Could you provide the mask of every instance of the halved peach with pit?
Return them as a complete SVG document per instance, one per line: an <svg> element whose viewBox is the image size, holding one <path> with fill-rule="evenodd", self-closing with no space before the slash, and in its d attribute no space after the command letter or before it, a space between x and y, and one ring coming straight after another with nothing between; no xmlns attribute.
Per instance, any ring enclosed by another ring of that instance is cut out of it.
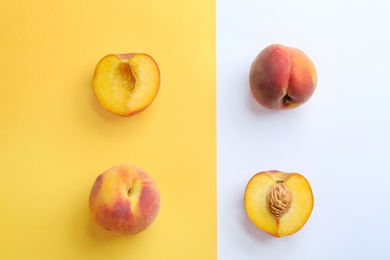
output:
<svg viewBox="0 0 390 260"><path fill-rule="evenodd" d="M130 53L126 54L111 54L102 58L97 65L93 77L93 87L96 95L103 107L109 111L121 116L128 117L138 113L144 110L152 103L158 92L160 85L160 73L158 65L150 55L143 53Z"/></svg>
<svg viewBox="0 0 390 260"><path fill-rule="evenodd" d="M297 232L305 225L311 214L314 204L314 199L311 187L305 177L298 173L288 173L272 170L258 173L251 178L246 187L244 198L244 202L247 215L254 225L266 232L276 237L288 236Z"/></svg>

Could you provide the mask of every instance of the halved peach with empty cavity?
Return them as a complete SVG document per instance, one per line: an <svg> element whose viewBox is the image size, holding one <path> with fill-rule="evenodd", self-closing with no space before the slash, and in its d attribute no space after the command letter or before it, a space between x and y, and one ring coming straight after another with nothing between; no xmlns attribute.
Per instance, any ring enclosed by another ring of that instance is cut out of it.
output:
<svg viewBox="0 0 390 260"><path fill-rule="evenodd" d="M129 53L127 54L111 54L102 58L97 65L93 77L93 87L96 95L103 107L109 111L121 116L128 117L138 113L144 110L152 103L158 92L160 85L160 73L159 68L156 62L150 55L143 53Z"/></svg>
<svg viewBox="0 0 390 260"><path fill-rule="evenodd" d="M305 177L298 173L288 173L272 170L257 173L251 178L246 187L244 198L244 202L247 215L254 225L266 232L276 237L288 236L297 232L305 225L311 214L314 204L314 199L311 187Z"/></svg>

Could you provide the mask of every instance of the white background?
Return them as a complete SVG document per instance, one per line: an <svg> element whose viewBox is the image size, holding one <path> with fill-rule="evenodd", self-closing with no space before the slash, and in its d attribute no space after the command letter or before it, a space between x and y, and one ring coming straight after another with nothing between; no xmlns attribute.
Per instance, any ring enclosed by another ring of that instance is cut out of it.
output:
<svg viewBox="0 0 390 260"><path fill-rule="evenodd" d="M382 1L243 1L217 0L217 114L218 206L218 259L390 259L390 83L390 2ZM301 173L310 181L314 193L315 203L312 215L305 226L297 234L277 239L257 229L246 216L243 201L244 190L249 179L257 172L271 169ZM260 107L251 96L248 83L249 68L256 55L272 42L299 48L309 56L317 67L318 83L315 95L305 104L290 111L269 111Z"/></svg>

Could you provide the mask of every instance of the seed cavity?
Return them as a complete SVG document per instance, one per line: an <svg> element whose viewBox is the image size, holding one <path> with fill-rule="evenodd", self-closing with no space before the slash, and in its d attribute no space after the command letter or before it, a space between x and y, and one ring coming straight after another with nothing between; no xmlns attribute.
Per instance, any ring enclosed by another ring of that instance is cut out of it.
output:
<svg viewBox="0 0 390 260"><path fill-rule="evenodd" d="M125 97L130 96L134 89L136 84L136 79L134 75L133 69L129 63L123 62L124 63L120 63L115 71L114 78L114 84L122 94L122 95L127 96Z"/></svg>

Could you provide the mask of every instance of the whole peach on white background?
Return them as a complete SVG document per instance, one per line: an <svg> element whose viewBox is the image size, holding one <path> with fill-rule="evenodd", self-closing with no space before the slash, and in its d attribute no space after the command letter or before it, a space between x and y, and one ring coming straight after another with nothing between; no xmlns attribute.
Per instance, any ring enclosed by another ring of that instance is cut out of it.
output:
<svg viewBox="0 0 390 260"><path fill-rule="evenodd" d="M256 57L252 63L249 74L250 89L253 96L258 103L267 108L276 110L296 108L309 100L315 91L317 83L317 71L311 59L302 51L296 48L286 46L279 44L272 44L261 51Z"/></svg>

